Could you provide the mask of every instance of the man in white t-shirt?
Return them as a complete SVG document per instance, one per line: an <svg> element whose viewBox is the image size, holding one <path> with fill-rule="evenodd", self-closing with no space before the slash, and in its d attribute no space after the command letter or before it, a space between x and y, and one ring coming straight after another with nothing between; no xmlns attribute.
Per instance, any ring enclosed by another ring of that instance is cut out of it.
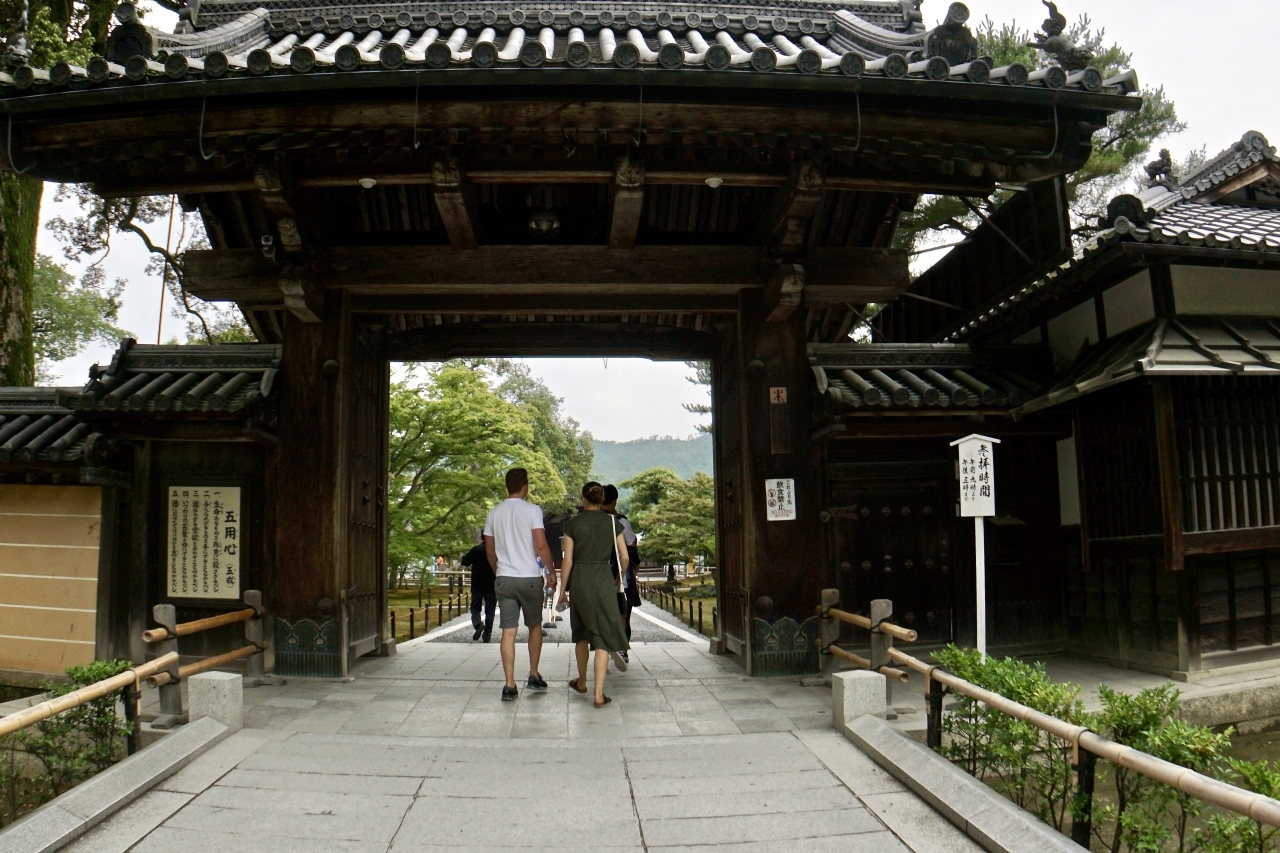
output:
<svg viewBox="0 0 1280 853"><path fill-rule="evenodd" d="M527 688L546 691L547 684L538 671L542 641L542 616L543 588L555 590L558 576L546 538L541 508L525 500L529 491L528 474L525 468L513 468L505 476L508 498L489 512L483 531L486 554L495 571L495 591L500 612L501 656L505 678L501 699L511 701L519 697L515 679L515 643L521 611L530 634L528 643L530 664ZM544 578L538 559L550 569Z"/></svg>

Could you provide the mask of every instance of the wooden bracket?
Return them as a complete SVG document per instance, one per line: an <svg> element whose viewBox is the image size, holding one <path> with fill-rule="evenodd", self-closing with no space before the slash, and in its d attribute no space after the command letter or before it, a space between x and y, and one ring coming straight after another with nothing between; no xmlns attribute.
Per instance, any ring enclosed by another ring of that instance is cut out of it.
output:
<svg viewBox="0 0 1280 853"><path fill-rule="evenodd" d="M263 208L275 223L280 239L280 247L285 253L296 254L302 250L303 244L300 230L297 223L297 216L285 193L284 183L279 173L275 168L265 165L259 165L255 171L254 181L258 191L258 200Z"/></svg>
<svg viewBox="0 0 1280 853"><path fill-rule="evenodd" d="M617 162L612 190L612 211L609 242L610 249L631 249L635 247L637 234L643 210L645 173L643 163L624 157Z"/></svg>
<svg viewBox="0 0 1280 853"><path fill-rule="evenodd" d="M279 284L285 306L299 319L306 323L322 323L324 297L323 290L318 284L311 270L301 265L288 265L282 269L279 280Z"/></svg>
<svg viewBox="0 0 1280 853"><path fill-rule="evenodd" d="M768 313L767 322L775 323L785 321L798 308L802 301L805 283L805 270L800 264L781 264L775 270L764 289L764 307Z"/></svg>
<svg viewBox="0 0 1280 853"><path fill-rule="evenodd" d="M821 199L825 188L823 175L813 164L805 162L799 165L784 185L778 189L769 211L762 220L760 237L766 247L782 254L793 253L803 249L809 225Z"/></svg>
<svg viewBox="0 0 1280 853"><path fill-rule="evenodd" d="M475 249L478 245L476 220L472 195L461 168L457 161L451 160L433 163L432 172L435 198L438 210L452 246L456 249Z"/></svg>

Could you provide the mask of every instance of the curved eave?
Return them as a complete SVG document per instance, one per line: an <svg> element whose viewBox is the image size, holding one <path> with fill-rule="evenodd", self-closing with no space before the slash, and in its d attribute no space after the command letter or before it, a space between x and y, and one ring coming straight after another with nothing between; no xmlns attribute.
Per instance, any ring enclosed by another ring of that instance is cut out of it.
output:
<svg viewBox="0 0 1280 853"><path fill-rule="evenodd" d="M301 74L286 73L228 78L113 84L87 89L13 95L0 99L4 114L20 116L59 111L162 103L181 100L329 92L363 92L418 89L434 100L443 90L523 87L535 91L535 97L542 97L550 86L562 89L641 88L659 91L687 90L774 93L785 97L799 93L821 96L864 95L880 98L903 98L993 103L1109 113L1138 111L1143 101L1139 97L1025 86L932 80L921 78L850 77L836 74L805 75L791 72L708 71L701 69L654 70L603 68L462 68L443 70L379 70Z"/></svg>

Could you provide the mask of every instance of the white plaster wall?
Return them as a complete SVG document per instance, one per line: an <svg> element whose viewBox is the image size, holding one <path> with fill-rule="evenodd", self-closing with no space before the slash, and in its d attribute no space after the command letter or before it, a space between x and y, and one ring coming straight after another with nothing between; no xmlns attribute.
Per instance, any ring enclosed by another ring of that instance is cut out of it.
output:
<svg viewBox="0 0 1280 853"><path fill-rule="evenodd" d="M1171 269L1175 307L1178 314L1204 314L1273 315L1280 314L1280 271L1174 265Z"/></svg>
<svg viewBox="0 0 1280 853"><path fill-rule="evenodd" d="M1058 368L1063 369L1074 360L1084 342L1097 343L1098 337L1095 306L1093 300L1086 300L1084 303L1050 320L1048 324L1049 343L1054 353Z"/></svg>
<svg viewBox="0 0 1280 853"><path fill-rule="evenodd" d="M1149 271L1144 270L1139 273L1105 291L1103 296L1108 336L1115 336L1153 319L1155 315Z"/></svg>
<svg viewBox="0 0 1280 853"><path fill-rule="evenodd" d="M1073 436L1057 442L1058 482L1060 502L1060 517L1062 526L1080 525L1081 521L1079 480L1078 472L1076 443Z"/></svg>

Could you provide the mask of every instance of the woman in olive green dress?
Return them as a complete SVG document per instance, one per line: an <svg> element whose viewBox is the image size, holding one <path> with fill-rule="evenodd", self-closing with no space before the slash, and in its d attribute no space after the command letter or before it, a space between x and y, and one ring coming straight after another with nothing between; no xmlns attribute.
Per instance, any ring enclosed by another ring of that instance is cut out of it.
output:
<svg viewBox="0 0 1280 853"><path fill-rule="evenodd" d="M613 516L600 510L604 497L603 487L598 482L589 482L582 489L583 511L565 522L563 532L562 590L558 603L570 603L570 621L579 674L569 685L580 693L587 693L586 671L589 648L595 650L594 671L595 678L594 705L601 708L612 700L602 692L610 656L620 672L628 667L619 654L629 648L617 600L618 586L612 571L610 558L617 554L624 574L627 567L627 552L622 530Z"/></svg>

